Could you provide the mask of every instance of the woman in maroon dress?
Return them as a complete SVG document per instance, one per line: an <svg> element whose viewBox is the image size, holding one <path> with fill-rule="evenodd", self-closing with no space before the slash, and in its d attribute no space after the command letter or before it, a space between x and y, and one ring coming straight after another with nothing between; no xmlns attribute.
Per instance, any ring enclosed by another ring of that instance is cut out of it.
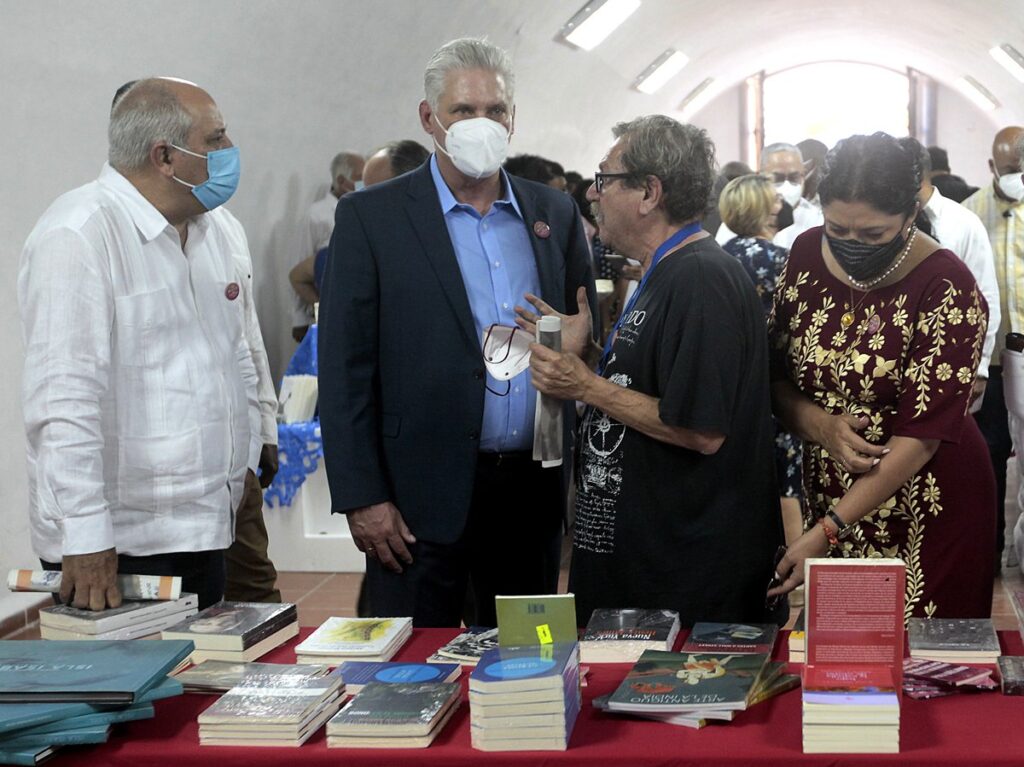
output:
<svg viewBox="0 0 1024 767"><path fill-rule="evenodd" d="M785 581L769 594L788 592L803 580L803 560L809 557L898 557L907 565L906 617L987 617L991 612L994 480L986 446L968 409L987 322L987 307L969 270L956 256L914 227L920 171L916 158L885 133L842 140L828 156L819 189L826 223L798 237L776 290L770 329L773 356L773 399L776 413L804 442L805 533L792 545L776 571Z"/></svg>

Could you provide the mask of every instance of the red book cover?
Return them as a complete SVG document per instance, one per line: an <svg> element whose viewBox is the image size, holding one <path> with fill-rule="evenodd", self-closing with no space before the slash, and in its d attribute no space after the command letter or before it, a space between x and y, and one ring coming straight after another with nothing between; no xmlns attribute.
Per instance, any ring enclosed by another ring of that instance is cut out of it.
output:
<svg viewBox="0 0 1024 767"><path fill-rule="evenodd" d="M881 666L887 668L897 692L901 689L904 649L905 564L898 559L808 559L805 563L806 615L806 662L807 666L852 668L865 666Z"/></svg>

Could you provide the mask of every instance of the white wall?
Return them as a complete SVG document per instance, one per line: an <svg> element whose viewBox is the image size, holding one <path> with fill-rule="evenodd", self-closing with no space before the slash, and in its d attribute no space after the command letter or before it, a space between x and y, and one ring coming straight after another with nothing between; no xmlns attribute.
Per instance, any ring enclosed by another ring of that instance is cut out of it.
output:
<svg viewBox="0 0 1024 767"><path fill-rule="evenodd" d="M987 163L991 155L992 141L997 131L1005 125L1000 120L1005 119L1000 110L990 113L984 112L954 89L940 83L937 88L936 125L936 144L947 150L952 172L963 177L970 185L979 186L991 183L992 178Z"/></svg>

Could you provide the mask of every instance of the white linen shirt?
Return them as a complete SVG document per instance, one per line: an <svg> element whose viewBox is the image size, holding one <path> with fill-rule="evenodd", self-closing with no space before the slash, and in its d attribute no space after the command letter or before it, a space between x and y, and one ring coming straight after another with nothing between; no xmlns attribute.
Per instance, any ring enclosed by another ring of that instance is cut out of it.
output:
<svg viewBox="0 0 1024 767"><path fill-rule="evenodd" d="M222 206L206 215L220 219L229 242L231 256L234 260L241 290L240 299L243 303L246 341L249 347L257 378L257 395L259 403L259 418L252 428L253 434L259 434L263 445L278 445L277 419L278 401L255 305L252 274L253 270L251 256L244 229L236 217Z"/></svg>
<svg viewBox="0 0 1024 767"><path fill-rule="evenodd" d="M961 259L970 270L988 304L988 327L977 375L986 379L1000 324L1000 298L992 249L987 230L977 215L958 203L942 196L936 187L924 207L924 211L932 226L935 237L941 246L951 251Z"/></svg>
<svg viewBox="0 0 1024 767"><path fill-rule="evenodd" d="M225 234L215 218L203 214L190 222L184 252L175 228L120 174L106 164L96 181L60 196L42 216L24 246L18 277L18 293L26 355L23 388L29 478L31 538L36 554L46 561L113 548L135 556L226 548L232 541L234 514L242 497L246 468L256 468L261 444L250 433L250 416L257 409L255 368L244 336L243 302Z"/></svg>
<svg viewBox="0 0 1024 767"><path fill-rule="evenodd" d="M824 222L822 208L802 197L793 209L793 224L779 231L772 240L774 244L789 250L798 236L809 229L817 226L821 226Z"/></svg>
<svg viewBox="0 0 1024 767"><path fill-rule="evenodd" d="M329 246L335 223L335 211L339 200L329 188L324 196L315 201L310 207L306 221L301 233L301 239L298 249L298 255L293 266L308 258L313 257L322 249ZM304 302L296 293L292 320L294 328L309 325L313 322L313 308Z"/></svg>

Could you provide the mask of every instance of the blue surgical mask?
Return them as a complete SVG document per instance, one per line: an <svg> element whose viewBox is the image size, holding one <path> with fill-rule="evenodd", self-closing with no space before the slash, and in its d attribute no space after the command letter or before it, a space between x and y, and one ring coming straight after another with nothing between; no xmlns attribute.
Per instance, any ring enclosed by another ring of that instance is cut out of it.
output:
<svg viewBox="0 0 1024 767"><path fill-rule="evenodd" d="M212 210L228 201L237 190L240 174L240 156L238 147L232 147L211 151L205 155L171 144L176 149L192 156L206 159L208 176L207 180L196 186L173 176L174 180L190 188L193 194L207 210Z"/></svg>

